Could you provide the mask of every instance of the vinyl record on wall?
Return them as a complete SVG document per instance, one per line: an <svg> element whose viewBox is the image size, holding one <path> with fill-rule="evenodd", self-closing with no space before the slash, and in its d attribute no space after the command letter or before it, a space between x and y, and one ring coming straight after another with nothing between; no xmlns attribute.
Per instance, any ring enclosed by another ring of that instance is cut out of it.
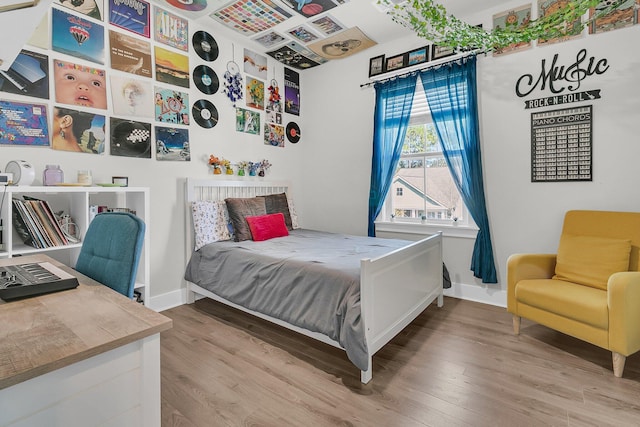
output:
<svg viewBox="0 0 640 427"><path fill-rule="evenodd" d="M212 128L217 124L218 120L218 113L216 107L210 102L208 100L200 99L193 104L192 111L192 116L195 121L199 125L204 128Z"/></svg>
<svg viewBox="0 0 640 427"><path fill-rule="evenodd" d="M300 139L300 129L298 125L294 122L289 122L286 127L286 135L289 142L294 143L298 143Z"/></svg>
<svg viewBox="0 0 640 427"><path fill-rule="evenodd" d="M219 80L214 70L209 67L205 65L200 65L195 67L193 73L193 79L197 88L202 92L209 95L214 94L218 91L219 85Z"/></svg>
<svg viewBox="0 0 640 427"><path fill-rule="evenodd" d="M192 40L192 44L195 50L199 57L206 61L210 62L216 60L219 54L218 46L216 41L210 34L205 31L198 31L193 34Z"/></svg>

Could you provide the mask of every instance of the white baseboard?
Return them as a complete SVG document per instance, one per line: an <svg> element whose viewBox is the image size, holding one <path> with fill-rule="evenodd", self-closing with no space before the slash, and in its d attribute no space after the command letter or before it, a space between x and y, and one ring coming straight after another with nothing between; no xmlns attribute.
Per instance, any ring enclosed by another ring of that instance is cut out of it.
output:
<svg viewBox="0 0 640 427"><path fill-rule="evenodd" d="M469 284L452 283L452 287L444 290L444 295L450 297L482 303L506 308L507 294L505 289L494 289L488 286L468 285Z"/></svg>
<svg viewBox="0 0 640 427"><path fill-rule="evenodd" d="M456 283L452 283L452 287L444 290L444 295L460 299L473 301L501 307L506 307L506 300L507 298L506 291L502 289L493 289L489 287L480 287L477 285L471 285ZM182 305L187 303L187 288L180 289L152 297L147 305L150 308L158 312Z"/></svg>
<svg viewBox="0 0 640 427"><path fill-rule="evenodd" d="M187 288L180 288L180 289L152 297L147 305L150 308L158 312L182 305L187 302Z"/></svg>

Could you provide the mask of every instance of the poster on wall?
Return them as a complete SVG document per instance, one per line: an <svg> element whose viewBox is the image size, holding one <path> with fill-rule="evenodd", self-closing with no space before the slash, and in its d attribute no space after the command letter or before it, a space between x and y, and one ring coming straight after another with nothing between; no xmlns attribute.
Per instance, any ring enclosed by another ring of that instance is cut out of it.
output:
<svg viewBox="0 0 640 427"><path fill-rule="evenodd" d="M189 134L188 129L155 126L156 154L156 159L164 161L190 161L190 155Z"/></svg>
<svg viewBox="0 0 640 427"><path fill-rule="evenodd" d="M227 5L217 10L210 15L211 18L228 27L245 35L255 34L261 32L281 23L293 16L272 0L238 0Z"/></svg>
<svg viewBox="0 0 640 427"><path fill-rule="evenodd" d="M583 33L581 19L578 19L572 22L563 22L556 27L565 35L563 37L559 37L548 39L538 39L538 45L542 45L561 42L581 37ZM566 5L566 0L538 0L538 17L544 17L549 15L555 13Z"/></svg>
<svg viewBox="0 0 640 427"><path fill-rule="evenodd" d="M591 8L589 14L590 18L589 33L594 34L628 27L638 23L638 15L640 12L636 4L636 0L625 0L611 12L595 20L593 16L600 11L606 9L610 6L611 1L602 1L595 7Z"/></svg>
<svg viewBox="0 0 640 427"><path fill-rule="evenodd" d="M299 25L287 31L288 34L295 39L305 44L310 43L319 39L319 36L312 31L305 25Z"/></svg>
<svg viewBox="0 0 640 427"><path fill-rule="evenodd" d="M110 145L110 154L116 156L143 158L151 158L151 124L112 117L110 121L111 138Z"/></svg>
<svg viewBox="0 0 640 427"><path fill-rule="evenodd" d="M188 20L177 16L165 10L155 6L154 34L155 40L159 42L183 51L188 51Z"/></svg>
<svg viewBox="0 0 640 427"><path fill-rule="evenodd" d="M271 48L285 41L286 39L278 33L273 31L266 33L255 38L253 40L257 42L266 48Z"/></svg>
<svg viewBox="0 0 640 427"><path fill-rule="evenodd" d="M153 111L153 95L150 81L137 79L124 75L112 75L110 76L111 88L112 106L114 114L119 115L151 118Z"/></svg>
<svg viewBox="0 0 640 427"><path fill-rule="evenodd" d="M246 90L246 105L249 107L264 110L264 104L265 86L263 81L255 79L251 77L247 77Z"/></svg>
<svg viewBox="0 0 640 427"><path fill-rule="evenodd" d="M531 20L531 5L525 5L518 8L510 10L493 15L493 29L515 29L526 26ZM522 42L518 43L514 43L503 48L493 50L493 56L497 56L527 49L532 46L531 42Z"/></svg>
<svg viewBox="0 0 640 427"><path fill-rule="evenodd" d="M592 181L592 106L584 106L543 112L531 113L532 140L531 145L531 182L572 181Z"/></svg>
<svg viewBox="0 0 640 427"><path fill-rule="evenodd" d="M260 133L260 114L261 113L241 108L236 108L236 131L241 132L257 135Z"/></svg>
<svg viewBox="0 0 640 427"><path fill-rule="evenodd" d="M310 23L313 27L326 36L328 36L338 32L343 31L346 27L330 15L325 15L311 20Z"/></svg>
<svg viewBox="0 0 640 427"><path fill-rule="evenodd" d="M72 56L104 65L104 29L102 25L92 22L80 17L52 7L52 50Z"/></svg>
<svg viewBox="0 0 640 427"><path fill-rule="evenodd" d="M56 150L76 152L81 152L93 154L102 154L104 151L105 131L105 116L63 107L59 106L55 106L53 110L52 123L51 148Z"/></svg>
<svg viewBox="0 0 640 427"><path fill-rule="evenodd" d="M150 4L143 0L137 0L133 2L117 0L109 0L109 22L116 26L147 38L150 38Z"/></svg>
<svg viewBox="0 0 640 427"><path fill-rule="evenodd" d="M306 0L302 1L298 0L282 0L283 4L284 3L293 10L306 18L309 18L320 14L332 9L338 5L331 0Z"/></svg>
<svg viewBox="0 0 640 427"><path fill-rule="evenodd" d="M46 12L26 43L31 46L37 47L43 49L49 49L50 45L50 27L49 12Z"/></svg>
<svg viewBox="0 0 640 427"><path fill-rule="evenodd" d="M0 91L45 99L49 99L49 73L48 56L23 49L18 55L7 71L0 71Z"/></svg>
<svg viewBox="0 0 640 427"><path fill-rule="evenodd" d="M47 111L45 105L35 104L29 104L17 102L0 100L0 145L42 146L49 146L49 137L47 121Z"/></svg>
<svg viewBox="0 0 640 427"><path fill-rule="evenodd" d="M251 50L244 48L244 72L251 75L264 80L267 78L267 73L268 69L267 64L267 58Z"/></svg>
<svg viewBox="0 0 640 427"><path fill-rule="evenodd" d="M300 115L300 97L299 74L293 70L285 67L284 70L285 99L284 105L285 107L285 113Z"/></svg>
<svg viewBox="0 0 640 427"><path fill-rule="evenodd" d="M155 107L155 120L159 122L181 124L188 125L190 121L189 118L189 97L188 93L166 88L155 87L154 101Z"/></svg>
<svg viewBox="0 0 640 427"><path fill-rule="evenodd" d="M75 12L80 13L100 21L104 20L103 19L103 0L57 0L53 3L56 4L61 5Z"/></svg>
<svg viewBox="0 0 640 427"><path fill-rule="evenodd" d="M309 45L309 48L318 55L327 59L342 59L378 44L368 37L357 27L353 27L331 36L325 39L317 41Z"/></svg>
<svg viewBox="0 0 640 427"><path fill-rule="evenodd" d="M107 109L106 79L104 70L55 59L54 58L53 63L54 72L55 101L60 103L102 109Z"/></svg>
<svg viewBox="0 0 640 427"><path fill-rule="evenodd" d="M139 75L145 77L152 77L151 64L151 45L147 42L110 29L109 33L110 45L111 68L133 74Z"/></svg>
<svg viewBox="0 0 640 427"><path fill-rule="evenodd" d="M285 137L284 127L280 125L276 125L268 123L265 123L264 128L264 144L267 145L277 147L284 147Z"/></svg>
<svg viewBox="0 0 640 427"><path fill-rule="evenodd" d="M180 54L155 46L154 50L155 52L156 78L157 81L187 88L190 87L189 61L188 56Z"/></svg>

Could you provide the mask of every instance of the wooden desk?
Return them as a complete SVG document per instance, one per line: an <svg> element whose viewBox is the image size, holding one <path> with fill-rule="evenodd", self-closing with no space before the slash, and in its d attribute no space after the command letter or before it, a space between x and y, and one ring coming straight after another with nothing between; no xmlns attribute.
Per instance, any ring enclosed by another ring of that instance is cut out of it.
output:
<svg viewBox="0 0 640 427"><path fill-rule="evenodd" d="M6 303L0 300L0 425L29 425L90 426L94 425L135 426L160 426L160 332L171 328L172 320L135 302L44 255L0 259L0 266L47 261L78 277L80 284L78 288Z"/></svg>

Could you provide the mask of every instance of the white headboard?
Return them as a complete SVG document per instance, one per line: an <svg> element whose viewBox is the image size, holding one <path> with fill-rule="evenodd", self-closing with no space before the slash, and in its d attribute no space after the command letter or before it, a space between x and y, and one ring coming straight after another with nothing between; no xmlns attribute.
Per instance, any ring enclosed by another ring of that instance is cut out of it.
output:
<svg viewBox="0 0 640 427"><path fill-rule="evenodd" d="M209 179L202 179L186 178L185 185L185 229L186 251L186 262L190 259L192 251L194 247L194 235L193 222L191 208L191 202L196 201L213 201L224 200L227 198L246 198L264 195L286 193L289 199L291 186L288 181L266 181L255 179L240 181L227 180L218 177Z"/></svg>

